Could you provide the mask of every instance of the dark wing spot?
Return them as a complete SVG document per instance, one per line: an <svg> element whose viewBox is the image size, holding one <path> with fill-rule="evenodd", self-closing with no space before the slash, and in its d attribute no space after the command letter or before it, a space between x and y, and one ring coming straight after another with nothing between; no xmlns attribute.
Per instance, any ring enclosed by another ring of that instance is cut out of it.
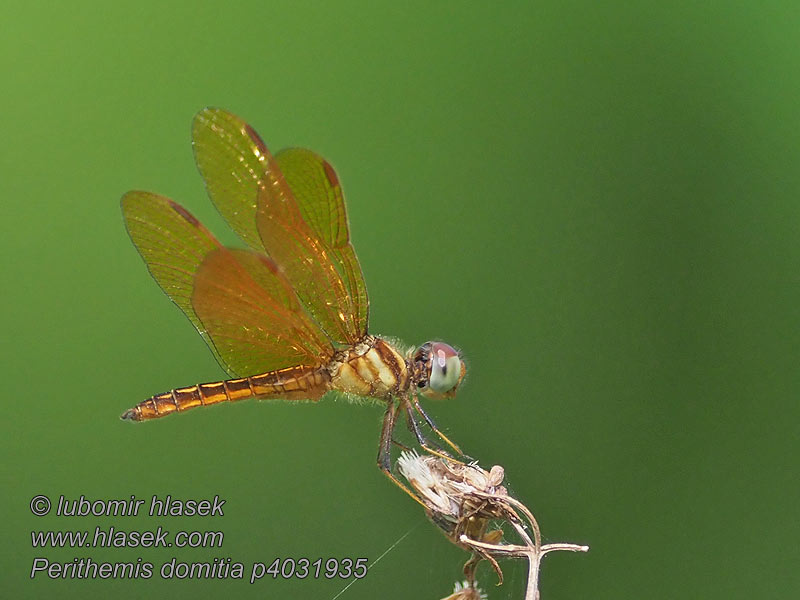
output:
<svg viewBox="0 0 800 600"><path fill-rule="evenodd" d="M169 199L170 206L174 210L180 215L187 221L194 226L199 226L200 224L198 220L190 213L183 207L179 204Z"/></svg>
<svg viewBox="0 0 800 600"><path fill-rule="evenodd" d="M255 144L259 152L265 157L269 156L269 152L266 145L255 130L248 124L245 124L245 130L247 134Z"/></svg>
<svg viewBox="0 0 800 600"><path fill-rule="evenodd" d="M276 274L279 272L279 267L275 261L268 257L264 255L258 254L257 257L259 261L263 263L271 273Z"/></svg>
<svg viewBox="0 0 800 600"><path fill-rule="evenodd" d="M331 165L327 161L323 160L323 167L327 178L330 183L332 187L339 187L339 182L338 177L335 171Z"/></svg>

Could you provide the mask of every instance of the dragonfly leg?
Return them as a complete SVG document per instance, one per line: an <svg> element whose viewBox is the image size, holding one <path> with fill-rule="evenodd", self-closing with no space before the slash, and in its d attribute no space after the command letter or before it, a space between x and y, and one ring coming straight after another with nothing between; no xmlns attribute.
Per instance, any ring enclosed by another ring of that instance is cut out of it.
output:
<svg viewBox="0 0 800 600"><path fill-rule="evenodd" d="M396 407L393 401L390 397L384 417L379 446L379 451L377 459L378 468L394 483L421 505L425 508L427 508L425 504L405 485L392 473L391 456L391 451L393 439L393 433L396 422L397 414L401 406L399 403Z"/></svg>
<svg viewBox="0 0 800 600"><path fill-rule="evenodd" d="M392 439L392 443L396 446L402 450L410 451L411 449L412 448L394 439Z"/></svg>
<svg viewBox="0 0 800 600"><path fill-rule="evenodd" d="M422 433L416 420L411 406L407 402L405 405L407 423L409 428L416 438L418 443L424 450L433 455L450 461L454 460L444 449L434 442L430 442Z"/></svg>
<svg viewBox="0 0 800 600"><path fill-rule="evenodd" d="M412 400L415 410L419 413L435 434L454 450L458 454L464 456L459 446L454 443L446 436L445 436L423 409L419 402L417 397L413 395Z"/></svg>

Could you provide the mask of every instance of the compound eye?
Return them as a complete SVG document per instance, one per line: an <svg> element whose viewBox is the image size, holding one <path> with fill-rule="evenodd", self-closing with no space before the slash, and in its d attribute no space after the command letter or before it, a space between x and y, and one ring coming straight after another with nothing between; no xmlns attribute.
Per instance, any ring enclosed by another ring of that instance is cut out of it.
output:
<svg viewBox="0 0 800 600"><path fill-rule="evenodd" d="M450 346L444 343L438 342L432 342L430 352L431 368L429 382L429 386L432 391L440 394L444 394L454 389L459 382L462 374L462 367L460 359L457 352Z"/></svg>

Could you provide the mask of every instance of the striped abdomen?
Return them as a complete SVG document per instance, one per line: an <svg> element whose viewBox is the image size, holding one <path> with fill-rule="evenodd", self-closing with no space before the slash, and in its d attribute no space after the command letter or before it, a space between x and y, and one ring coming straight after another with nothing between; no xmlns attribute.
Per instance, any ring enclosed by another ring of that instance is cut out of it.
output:
<svg viewBox="0 0 800 600"><path fill-rule="evenodd" d="M329 389L330 377L327 371L318 367L296 366L247 377L211 383L205 383L178 389L151 397L125 412L120 418L128 420L141 421L165 416L174 412L181 412L195 407L209 405L227 401L237 401L251 398L302 399L317 400Z"/></svg>
<svg viewBox="0 0 800 600"><path fill-rule="evenodd" d="M351 351L346 360L342 362L337 371L332 377L330 387L336 390L361 396L384 398L394 396L407 390L409 385L409 377L408 366L404 357L387 342L375 337L368 350L362 353Z"/></svg>

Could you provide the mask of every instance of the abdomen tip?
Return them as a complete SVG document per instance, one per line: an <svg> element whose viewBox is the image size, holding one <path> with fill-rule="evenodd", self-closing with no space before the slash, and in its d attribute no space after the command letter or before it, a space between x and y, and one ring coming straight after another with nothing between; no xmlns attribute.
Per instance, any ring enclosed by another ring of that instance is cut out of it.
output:
<svg viewBox="0 0 800 600"><path fill-rule="evenodd" d="M120 417L121 420L135 421L139 421L139 415L135 409L127 409Z"/></svg>

